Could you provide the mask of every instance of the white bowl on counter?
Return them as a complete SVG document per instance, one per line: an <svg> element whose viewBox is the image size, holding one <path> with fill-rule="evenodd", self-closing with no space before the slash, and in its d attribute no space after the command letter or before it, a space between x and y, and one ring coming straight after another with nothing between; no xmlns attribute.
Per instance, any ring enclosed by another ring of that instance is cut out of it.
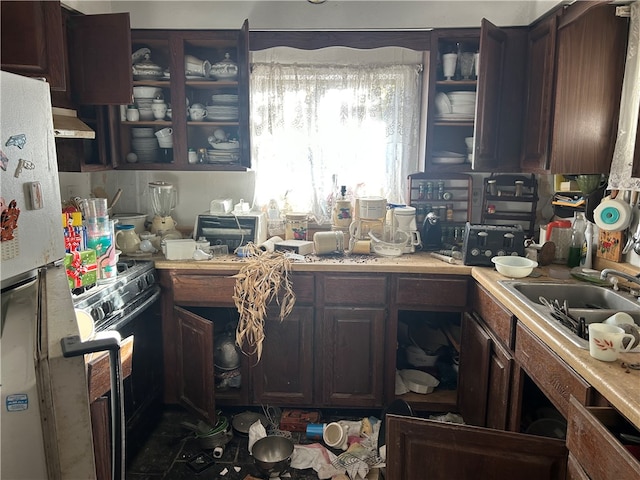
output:
<svg viewBox="0 0 640 480"><path fill-rule="evenodd" d="M490 259L495 265L496 270L503 275L512 278L523 278L528 276L538 264L538 263L525 257L513 256L497 256Z"/></svg>

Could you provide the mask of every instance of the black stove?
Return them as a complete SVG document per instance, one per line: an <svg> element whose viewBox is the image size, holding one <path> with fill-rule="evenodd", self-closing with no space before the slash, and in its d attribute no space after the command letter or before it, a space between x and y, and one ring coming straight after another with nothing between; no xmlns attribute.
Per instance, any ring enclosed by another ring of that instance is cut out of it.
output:
<svg viewBox="0 0 640 480"><path fill-rule="evenodd" d="M129 259L117 263L118 273L116 279L94 286L85 290L76 290L72 291L74 307L89 312L93 318L96 332L107 330L119 330L158 298L160 293L160 288L157 282L153 261Z"/></svg>

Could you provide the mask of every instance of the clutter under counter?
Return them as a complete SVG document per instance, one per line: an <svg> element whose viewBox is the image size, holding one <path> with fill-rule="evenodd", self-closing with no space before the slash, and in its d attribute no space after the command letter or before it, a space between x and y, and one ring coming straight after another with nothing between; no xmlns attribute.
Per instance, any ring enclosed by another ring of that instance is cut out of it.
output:
<svg viewBox="0 0 640 480"><path fill-rule="evenodd" d="M640 429L640 406L634 400L640 397L639 388L629 384L623 369L612 378L606 379L607 366L593 360L586 351L574 348L547 328L543 322L537 318L535 313L499 287L498 280L505 279L492 268L448 264L432 258L426 252L392 258L372 257L366 256L331 258L324 258L317 261L293 264L293 273L331 273L378 274L382 275L400 273L409 275L420 274L435 276L442 275L453 275L457 278L473 278L496 298L505 309L513 314L538 338L591 385L619 411ZM156 260L156 267L164 278L184 274L195 275L203 280L202 275L213 275L227 278L238 271L244 260L231 255L205 262ZM543 276L538 279L528 278L524 281L549 281L548 269L540 268ZM394 354L388 354L387 360L392 359ZM230 299L226 306L233 305Z"/></svg>

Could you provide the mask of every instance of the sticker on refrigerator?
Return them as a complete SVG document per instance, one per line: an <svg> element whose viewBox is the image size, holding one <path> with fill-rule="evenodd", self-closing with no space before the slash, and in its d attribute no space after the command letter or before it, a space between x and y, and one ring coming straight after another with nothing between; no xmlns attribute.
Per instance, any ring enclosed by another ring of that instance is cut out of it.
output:
<svg viewBox="0 0 640 480"><path fill-rule="evenodd" d="M24 411L28 409L29 400L27 394L11 394L6 397L6 411L11 412Z"/></svg>
<svg viewBox="0 0 640 480"><path fill-rule="evenodd" d="M18 227L18 218L20 214L20 210L17 206L16 200L11 200L7 208L2 211L0 215L0 239L2 242L14 239L14 232Z"/></svg>
<svg viewBox="0 0 640 480"><path fill-rule="evenodd" d="M9 161L9 158L6 156L2 150L0 150L0 167L4 172L5 170L6 172Z"/></svg>
<svg viewBox="0 0 640 480"><path fill-rule="evenodd" d="M26 143L26 135L24 134L16 134L18 135L14 135L10 136L8 140L6 141L5 146L15 146L19 148L20 149L22 149Z"/></svg>

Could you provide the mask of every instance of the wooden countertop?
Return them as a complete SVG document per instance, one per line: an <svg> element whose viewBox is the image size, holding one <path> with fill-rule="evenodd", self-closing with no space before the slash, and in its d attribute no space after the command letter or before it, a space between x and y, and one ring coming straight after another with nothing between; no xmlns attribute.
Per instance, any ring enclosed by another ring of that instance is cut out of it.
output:
<svg viewBox="0 0 640 480"><path fill-rule="evenodd" d="M297 262L293 264L292 271L318 272L342 272L363 273L367 272L386 273L412 273L462 275L470 275L473 267L457 264L449 264L437 259L427 253L421 252L413 254L390 258L368 255L346 255L324 256L308 255L305 262ZM187 260L181 261L177 260L169 261L162 257L154 260L157 269L173 269L207 271L221 271L238 272L245 260L232 254L203 261Z"/></svg>
<svg viewBox="0 0 640 480"><path fill-rule="evenodd" d="M486 267L473 267L455 264L449 264L434 258L423 252L394 258L387 258L361 255L328 257L308 256L308 262L293 264L292 271L321 272L363 272L457 275L470 275L482 285L550 348L612 404L624 416L640 430L640 371L632 370L628 373L621 366L621 361L632 363L640 362L640 353L623 353L617 362L603 362L590 357L588 350L579 349L549 326L539 313L520 300L503 287L497 281L507 279L492 268ZM156 268L208 272L222 272L227 271L231 274L239 271L244 259L230 255L206 261L169 261L162 258L154 259ZM572 280L561 280L549 277L550 269L543 267L535 270L542 275L537 278L527 278L522 280L536 282L543 281L577 283ZM564 266L552 266L556 270L569 270ZM619 264L615 264L616 269L622 269Z"/></svg>

